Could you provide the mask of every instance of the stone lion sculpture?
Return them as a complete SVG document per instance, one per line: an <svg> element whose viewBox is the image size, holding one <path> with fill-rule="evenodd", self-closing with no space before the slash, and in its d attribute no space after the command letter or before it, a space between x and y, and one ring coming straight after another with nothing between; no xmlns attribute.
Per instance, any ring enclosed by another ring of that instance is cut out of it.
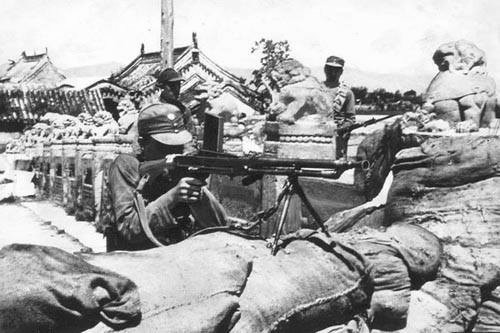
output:
<svg viewBox="0 0 500 333"><path fill-rule="evenodd" d="M272 113L277 114L278 120L288 123L294 123L301 118L305 119L312 115L320 116L325 118L329 116L333 108L333 99L321 82L311 75L310 69L304 66L298 61L294 59L289 59L280 63L274 70L271 75L272 79L276 82L280 92L271 92L272 96L272 102L270 108Z"/></svg>
<svg viewBox="0 0 500 333"><path fill-rule="evenodd" d="M430 83L426 91L424 108L435 113L437 118L446 120L453 124L463 121L470 120L474 121L478 127L488 127L495 116L495 110L497 102L495 81L487 74L485 53L473 43L463 40L442 44L435 52L433 56L433 61L437 65L439 72Z"/></svg>
<svg viewBox="0 0 500 333"><path fill-rule="evenodd" d="M80 113L77 117L80 122L79 128L75 128L75 136L80 139L87 139L93 136L93 132L94 122L92 115L88 113L84 112L85 113Z"/></svg>
<svg viewBox="0 0 500 333"><path fill-rule="evenodd" d="M223 118L225 122L230 122L232 117L243 118L247 116L253 115L255 111L241 103L237 103L236 99L225 89L231 85L227 82L206 82L196 87L196 95L193 97L199 102L199 109L205 111L209 111L213 114L218 115Z"/></svg>
<svg viewBox="0 0 500 333"><path fill-rule="evenodd" d="M49 112L40 117L40 123L36 124L36 132L46 140L60 140L66 137L68 129L75 125L78 121L77 117L56 113Z"/></svg>
<svg viewBox="0 0 500 333"><path fill-rule="evenodd" d="M43 143L50 133L50 128L48 124L44 123L36 123L32 128L28 130L24 133L24 137L26 138L26 143L29 145Z"/></svg>
<svg viewBox="0 0 500 333"><path fill-rule="evenodd" d="M37 123L33 126L32 131L33 135L39 139L37 140L41 140L42 138L46 137L48 133L49 127L47 124L43 123Z"/></svg>
<svg viewBox="0 0 500 333"><path fill-rule="evenodd" d="M92 131L93 131L94 136L101 137L119 134L119 124L115 121L110 113L106 111L98 111L93 117L93 119L95 126Z"/></svg>
<svg viewBox="0 0 500 333"><path fill-rule="evenodd" d="M75 116L65 115L59 114L53 121L50 125L51 125L52 129L51 140L60 140L69 137L74 128L79 125L79 121Z"/></svg>
<svg viewBox="0 0 500 333"><path fill-rule="evenodd" d="M40 118L40 122L50 125L56 121L60 116L60 114L59 113L51 112L47 112Z"/></svg>

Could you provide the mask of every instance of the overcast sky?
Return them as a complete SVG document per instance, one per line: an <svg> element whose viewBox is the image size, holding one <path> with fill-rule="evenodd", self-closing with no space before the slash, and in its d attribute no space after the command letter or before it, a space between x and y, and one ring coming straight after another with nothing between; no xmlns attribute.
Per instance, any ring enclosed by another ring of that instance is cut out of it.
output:
<svg viewBox="0 0 500 333"><path fill-rule="evenodd" d="M432 53L441 43L464 38L473 41L486 52L491 72L500 79L500 68L500 0L495 0L254 0L175 0L175 46L182 46L191 43L191 32L197 31L200 48L210 57L224 67L255 67L256 57L250 54L251 43L263 37L289 41L295 58L310 66L321 66L327 55L332 54L344 57L348 65L368 71L389 73L399 71L413 73L437 71L431 59ZM143 41L147 51L159 50L160 18L160 0L1 0L0 14L0 62L17 58L22 51L42 51L48 46L50 56L58 67L65 68L113 61L125 64L137 55Z"/></svg>

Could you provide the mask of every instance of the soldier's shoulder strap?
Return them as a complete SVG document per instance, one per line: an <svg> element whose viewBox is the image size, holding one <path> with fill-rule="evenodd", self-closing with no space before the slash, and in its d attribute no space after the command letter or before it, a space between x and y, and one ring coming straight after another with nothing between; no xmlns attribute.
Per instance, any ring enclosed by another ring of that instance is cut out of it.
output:
<svg viewBox="0 0 500 333"><path fill-rule="evenodd" d="M145 185L149 179L149 174L144 174L141 178L137 187L133 193L134 204L137 211L137 214L139 221L144 233L150 242L152 242L155 246L159 247L166 246L159 240L155 237L149 225L149 221L147 216L145 203L144 199L142 195L142 191Z"/></svg>
<svg viewBox="0 0 500 333"><path fill-rule="evenodd" d="M333 101L333 114L334 118L341 115L340 114L342 108L346 101L348 93L350 89L348 85L344 82L341 82L338 89Z"/></svg>

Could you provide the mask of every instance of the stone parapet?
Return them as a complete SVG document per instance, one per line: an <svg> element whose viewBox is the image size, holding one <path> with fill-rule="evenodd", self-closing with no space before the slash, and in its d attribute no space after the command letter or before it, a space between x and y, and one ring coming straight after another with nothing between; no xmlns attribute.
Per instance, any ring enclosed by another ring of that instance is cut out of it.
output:
<svg viewBox="0 0 500 333"><path fill-rule="evenodd" d="M62 204L64 195L63 190L63 157L62 155L63 145L61 140L53 140L51 146L51 152L50 175L50 199L59 204Z"/></svg>
<svg viewBox="0 0 500 333"><path fill-rule="evenodd" d="M77 196L75 203L75 216L77 220L94 221L95 215L95 209L94 204L95 200L94 195L94 176L95 172L94 167L94 159L95 149L92 140L88 139L82 139L78 141L76 149L76 168L77 172L76 176Z"/></svg>
<svg viewBox="0 0 500 333"><path fill-rule="evenodd" d="M75 207L74 203L76 199L77 195L76 162L76 152L78 141L72 138L73 139L63 139L62 142L63 170L63 192L64 194L62 203L64 207L66 212L72 216L75 212Z"/></svg>

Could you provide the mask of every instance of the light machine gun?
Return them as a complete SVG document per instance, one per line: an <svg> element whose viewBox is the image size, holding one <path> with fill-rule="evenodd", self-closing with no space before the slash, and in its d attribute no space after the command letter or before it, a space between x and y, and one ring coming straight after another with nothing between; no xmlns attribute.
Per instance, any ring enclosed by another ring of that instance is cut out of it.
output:
<svg viewBox="0 0 500 333"><path fill-rule="evenodd" d="M190 155L171 155L162 160L150 161L142 164L140 173L155 179L158 175L163 174L190 176L203 180L211 174L226 175L232 177L243 176L242 185L248 185L262 178L264 174L271 175L286 176L287 178L282 191L278 196L276 204L268 210L257 213L258 221L252 227L261 223L275 213L284 199L284 203L272 244L272 255L276 254L280 237L283 229L292 195L297 194L321 230L327 235L329 234L321 218L309 201L298 181L298 177L312 177L334 179L338 179L344 171L354 168L368 169L369 165L368 161L352 161L344 159L336 160L302 159L286 159L263 156L241 157L230 154L219 152L221 140L212 140L212 144L219 146L219 149L208 150L204 149ZM207 132L207 127L205 127L205 136L210 132L213 136L214 131ZM219 130L222 126L216 126Z"/></svg>
<svg viewBox="0 0 500 333"><path fill-rule="evenodd" d="M353 131L354 130L359 128L364 127L383 121L392 117L397 116L395 115L390 115L380 118L372 118L364 122L359 123L355 123L347 126L337 128L336 131L337 135L342 136Z"/></svg>

